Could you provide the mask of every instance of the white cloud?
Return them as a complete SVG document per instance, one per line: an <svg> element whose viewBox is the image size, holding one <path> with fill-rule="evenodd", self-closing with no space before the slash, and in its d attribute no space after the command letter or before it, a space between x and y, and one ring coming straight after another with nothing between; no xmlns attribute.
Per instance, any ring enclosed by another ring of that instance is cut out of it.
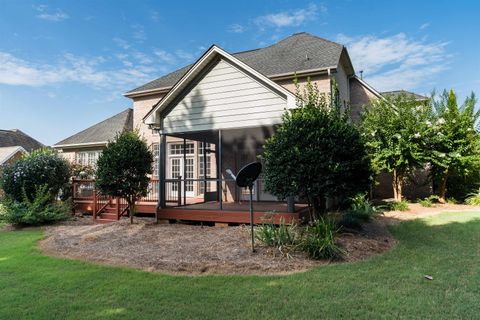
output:
<svg viewBox="0 0 480 320"><path fill-rule="evenodd" d="M17 57L7 52L0 52L0 84L12 85L35 86L43 86L66 83L70 82L82 84L94 88L105 88L125 90L131 87L150 80L156 76L167 71L164 66L157 67L140 63L134 65L128 62L128 55L117 55L116 57L120 62L116 68L106 64L113 62L100 57L83 57L70 54L66 54L59 59L55 64L49 64L27 61ZM147 62L146 57L141 54L134 58Z"/></svg>
<svg viewBox="0 0 480 320"><path fill-rule="evenodd" d="M160 21L161 17L158 11L152 11L150 16L152 21L156 22Z"/></svg>
<svg viewBox="0 0 480 320"><path fill-rule="evenodd" d="M53 22L59 22L65 20L69 18L69 15L62 11L61 9L57 8L53 10L49 9L47 5L37 5L39 6L34 6L34 8L38 13L36 16L37 18Z"/></svg>
<svg viewBox="0 0 480 320"><path fill-rule="evenodd" d="M175 51L176 56L185 61L189 62L193 60L194 60L194 55L191 53L180 49Z"/></svg>
<svg viewBox="0 0 480 320"><path fill-rule="evenodd" d="M176 63L176 59L174 55L169 53L164 50L159 49L155 49L154 52L155 55L159 58L161 62L164 62L170 64L174 64Z"/></svg>
<svg viewBox="0 0 480 320"><path fill-rule="evenodd" d="M145 35L145 30L143 26L138 24L136 24L131 26L132 30L132 38L136 40L141 43L145 41L147 38L146 33Z"/></svg>
<svg viewBox="0 0 480 320"><path fill-rule="evenodd" d="M419 28L421 30L428 28L430 25L430 23L426 23L422 24Z"/></svg>
<svg viewBox="0 0 480 320"><path fill-rule="evenodd" d="M243 26L239 24L233 24L228 27L227 31L233 33L241 33L245 32L246 28Z"/></svg>
<svg viewBox="0 0 480 320"><path fill-rule="evenodd" d="M296 10L292 11L287 11L269 14L258 17L254 20L257 25L264 26L277 27L277 28L298 26L302 25L307 22L315 19L318 15L319 11L323 13L327 13L327 9L324 5L318 6L312 3L306 8Z"/></svg>
<svg viewBox="0 0 480 320"><path fill-rule="evenodd" d="M413 89L425 83L435 75L447 69L449 61L450 55L446 53L447 42L436 42L430 43L409 38L404 33L400 33L392 36L378 37L369 35L358 37L350 37L343 35L337 36L337 41L343 43L347 46L352 61L357 72L364 70L364 79L380 90Z"/></svg>
<svg viewBox="0 0 480 320"><path fill-rule="evenodd" d="M127 41L121 38L117 37L116 37L112 39L115 43L116 44L121 48L125 50L129 49L131 46Z"/></svg>

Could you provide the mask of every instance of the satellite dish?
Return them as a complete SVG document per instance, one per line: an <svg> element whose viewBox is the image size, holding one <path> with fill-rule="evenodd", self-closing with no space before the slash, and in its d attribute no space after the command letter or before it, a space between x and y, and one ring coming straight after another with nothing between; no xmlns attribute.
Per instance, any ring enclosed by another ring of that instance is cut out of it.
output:
<svg viewBox="0 0 480 320"><path fill-rule="evenodd" d="M250 222L251 240L252 252L255 252L254 243L253 215L253 202L252 191L254 182L256 181L260 174L262 169L262 164L259 162L253 162L246 165L242 168L240 170L235 178L236 184L240 187L249 189L250 211ZM234 177L233 172L232 174L230 170L230 174Z"/></svg>
<svg viewBox="0 0 480 320"><path fill-rule="evenodd" d="M236 177L236 183L239 187L246 188L251 188L253 187L253 183L256 181L260 174L262 169L262 164L259 162L253 162L248 164L241 168Z"/></svg>

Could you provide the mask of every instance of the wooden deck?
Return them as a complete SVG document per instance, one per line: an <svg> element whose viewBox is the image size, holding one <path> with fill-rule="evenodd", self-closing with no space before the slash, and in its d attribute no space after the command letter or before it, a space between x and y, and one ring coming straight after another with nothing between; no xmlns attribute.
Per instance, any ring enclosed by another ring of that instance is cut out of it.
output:
<svg viewBox="0 0 480 320"><path fill-rule="evenodd" d="M218 202L208 202L176 207L167 207L158 211L158 218L164 220L178 220L229 223L249 223L249 202L233 203L223 203L223 210L220 211ZM286 223L297 222L307 213L308 209L304 204L296 204L294 213L288 213L286 203L274 202L254 202L253 206L254 212L254 223L258 224L263 223L273 223L278 224L282 220ZM153 202L139 202L136 207L138 213L148 215L154 215L157 208L157 203ZM88 200L75 200L76 205L75 210L79 212L83 211L92 212L93 202Z"/></svg>

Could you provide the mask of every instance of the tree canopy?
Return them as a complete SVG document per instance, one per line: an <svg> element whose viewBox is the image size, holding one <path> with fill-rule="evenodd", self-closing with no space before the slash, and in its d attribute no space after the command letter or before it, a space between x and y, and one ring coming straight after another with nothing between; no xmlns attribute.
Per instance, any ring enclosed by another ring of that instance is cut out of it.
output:
<svg viewBox="0 0 480 320"><path fill-rule="evenodd" d="M282 123L277 129L274 135L266 141L262 157L265 165L264 176L266 183L265 188L277 197L284 199L291 196L297 196L308 200L313 207L316 215L322 211L322 203L325 198L348 197L359 192L366 192L370 185L371 172L370 161L358 131L339 110L338 106L330 104L324 95L320 94L316 86L309 81L302 93L297 87L297 108L285 112Z"/></svg>
<svg viewBox="0 0 480 320"><path fill-rule="evenodd" d="M428 101L418 101L413 97L405 95L400 95L395 97L389 97L376 100L366 107L362 117L361 129L363 137L372 160L376 172L385 171L393 173L393 187L394 199L399 202L402 198L402 188L404 180L407 174L418 168L422 168L428 160L428 156L425 151L429 141L426 136L431 119L431 109Z"/></svg>
<svg viewBox="0 0 480 320"><path fill-rule="evenodd" d="M124 198L127 202L130 208L130 217L132 223L135 212L135 203L141 197L146 195L148 191L149 179L148 174L152 173L153 154L149 149L145 141L140 138L137 132L131 131L124 131L118 135L113 141L109 142L98 159L95 184L101 193L112 196Z"/></svg>
<svg viewBox="0 0 480 320"><path fill-rule="evenodd" d="M447 182L449 177L453 174L463 176L469 174L469 169L473 167L479 167L474 164L479 162L480 153L478 136L475 130L476 124L480 115L480 111L475 111L476 100L473 92L465 101L462 106L458 106L457 97L451 89L450 92L444 91L439 99L432 98L433 110L432 120L429 126L431 133L431 151L429 155L429 159L432 166L432 174L439 179L439 198L441 202L445 202Z"/></svg>

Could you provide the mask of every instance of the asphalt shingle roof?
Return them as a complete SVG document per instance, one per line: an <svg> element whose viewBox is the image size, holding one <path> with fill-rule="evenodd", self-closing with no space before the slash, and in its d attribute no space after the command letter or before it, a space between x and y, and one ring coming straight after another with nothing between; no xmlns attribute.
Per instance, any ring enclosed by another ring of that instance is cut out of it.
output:
<svg viewBox="0 0 480 320"><path fill-rule="evenodd" d="M8 147L19 146L23 147L26 151L30 152L33 150L44 147L44 145L38 141L26 134L20 130L16 129L8 130L0 130L0 147Z"/></svg>
<svg viewBox="0 0 480 320"><path fill-rule="evenodd" d="M282 40L270 46L264 48L241 52L232 54L237 58L243 62L264 75L269 76L305 71L315 69L320 69L337 66L339 62L342 51L344 47L340 44L326 40L316 36L306 33L297 33ZM127 94L148 90L171 87L188 71L191 65L189 65L150 82L128 92Z"/></svg>
<svg viewBox="0 0 480 320"><path fill-rule="evenodd" d="M2 165L20 151L20 152L24 152L25 151L22 147L18 146L13 146L9 147L0 147L0 165Z"/></svg>
<svg viewBox="0 0 480 320"><path fill-rule="evenodd" d="M397 97L401 95L405 95L408 97L412 97L416 99L417 100L426 100L429 98L428 97L414 93L409 91L403 90L396 90L392 91L388 91L382 92L380 93L385 97L393 97L393 98Z"/></svg>
<svg viewBox="0 0 480 320"><path fill-rule="evenodd" d="M54 146L69 145L80 145L89 143L104 142L114 139L115 135L126 128L129 130L133 130L133 110L129 108L117 114L84 130L69 137L55 144Z"/></svg>

